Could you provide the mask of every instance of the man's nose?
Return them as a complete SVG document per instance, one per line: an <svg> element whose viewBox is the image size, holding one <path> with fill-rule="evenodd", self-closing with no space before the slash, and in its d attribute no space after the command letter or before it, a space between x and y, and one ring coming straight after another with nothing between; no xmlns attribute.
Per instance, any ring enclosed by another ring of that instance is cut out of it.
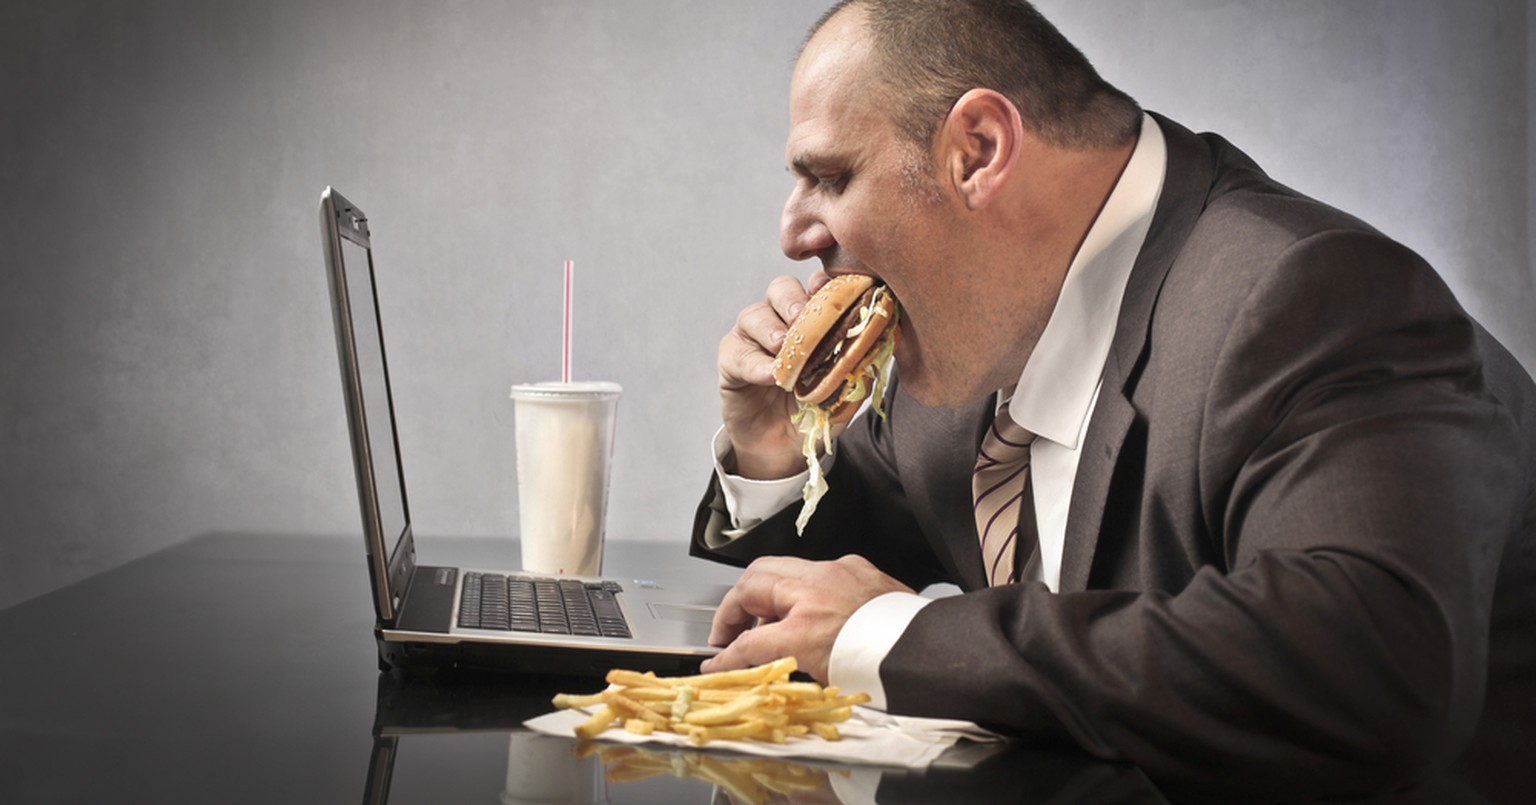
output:
<svg viewBox="0 0 1536 805"><path fill-rule="evenodd" d="M780 243L782 252L792 260L805 260L820 255L835 245L835 241L825 223L808 209L804 198L798 193L793 193L786 202L781 218Z"/></svg>

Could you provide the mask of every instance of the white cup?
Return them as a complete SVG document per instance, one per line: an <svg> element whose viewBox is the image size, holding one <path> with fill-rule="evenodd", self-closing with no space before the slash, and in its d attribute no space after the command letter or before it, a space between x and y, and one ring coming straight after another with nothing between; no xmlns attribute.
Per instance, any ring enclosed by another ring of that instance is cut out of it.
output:
<svg viewBox="0 0 1536 805"><path fill-rule="evenodd" d="M523 570L537 573L596 576L601 573L605 521L617 406L623 388L612 382L546 382L512 386L510 397L515 401L516 439L520 537Z"/></svg>

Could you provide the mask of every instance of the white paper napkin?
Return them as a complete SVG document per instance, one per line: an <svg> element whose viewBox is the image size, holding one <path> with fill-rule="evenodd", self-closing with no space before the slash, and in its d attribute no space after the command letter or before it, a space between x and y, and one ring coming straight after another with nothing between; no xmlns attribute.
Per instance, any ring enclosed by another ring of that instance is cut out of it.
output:
<svg viewBox="0 0 1536 805"><path fill-rule="evenodd" d="M837 724L842 740L827 741L817 737L792 738L782 744L755 741L713 740L701 747L695 746L683 735L658 731L648 735L637 735L616 727L606 730L597 738L601 741L634 744L661 744L692 749L720 749L738 753L772 757L799 758L894 767L923 768L962 738L983 742L1000 742L1003 737L968 721L895 716L861 706L854 707L851 719ZM573 728L588 718L587 714L577 710L560 710L526 721L525 726L540 733L562 737L574 737Z"/></svg>

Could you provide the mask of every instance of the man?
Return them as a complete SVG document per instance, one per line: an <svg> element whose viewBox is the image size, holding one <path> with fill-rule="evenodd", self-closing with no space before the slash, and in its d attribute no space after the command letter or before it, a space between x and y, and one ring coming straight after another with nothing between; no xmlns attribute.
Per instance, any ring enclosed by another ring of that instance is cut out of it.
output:
<svg viewBox="0 0 1536 805"><path fill-rule="evenodd" d="M858 0L835 7L813 30L793 73L787 159L797 181L782 214L781 247L793 259L821 259L812 290L837 273L869 273L888 283L903 308L887 419L864 415L849 426L826 458L829 490L801 537L793 530L803 469L790 395L774 387L769 364L808 294L794 278L778 279L720 343L719 366L724 426L715 443L721 466L699 513L692 551L749 567L715 616L713 671L793 655L813 677L869 693L891 712L972 719L1042 741L1071 742L1100 757L1133 761L1170 784L1249 786L1285 797L1393 790L1450 771L1495 793L1527 779L1536 699L1536 391L1527 375L1464 311L1423 260L1360 222L1278 185L1228 142L1140 112L1025 2ZM995 427L1029 445L1002 513L980 518L971 477ZM965 594L930 601L911 592L938 581L957 584ZM1019 529L988 535L998 519Z"/></svg>

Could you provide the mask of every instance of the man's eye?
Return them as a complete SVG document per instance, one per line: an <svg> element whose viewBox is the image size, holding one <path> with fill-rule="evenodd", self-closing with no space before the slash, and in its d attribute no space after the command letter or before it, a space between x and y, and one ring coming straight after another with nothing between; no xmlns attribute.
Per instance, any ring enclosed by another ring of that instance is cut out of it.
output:
<svg viewBox="0 0 1536 805"><path fill-rule="evenodd" d="M846 173L833 174L835 175L817 177L818 187L823 190L835 193L840 193L846 186L850 178L850 174Z"/></svg>

